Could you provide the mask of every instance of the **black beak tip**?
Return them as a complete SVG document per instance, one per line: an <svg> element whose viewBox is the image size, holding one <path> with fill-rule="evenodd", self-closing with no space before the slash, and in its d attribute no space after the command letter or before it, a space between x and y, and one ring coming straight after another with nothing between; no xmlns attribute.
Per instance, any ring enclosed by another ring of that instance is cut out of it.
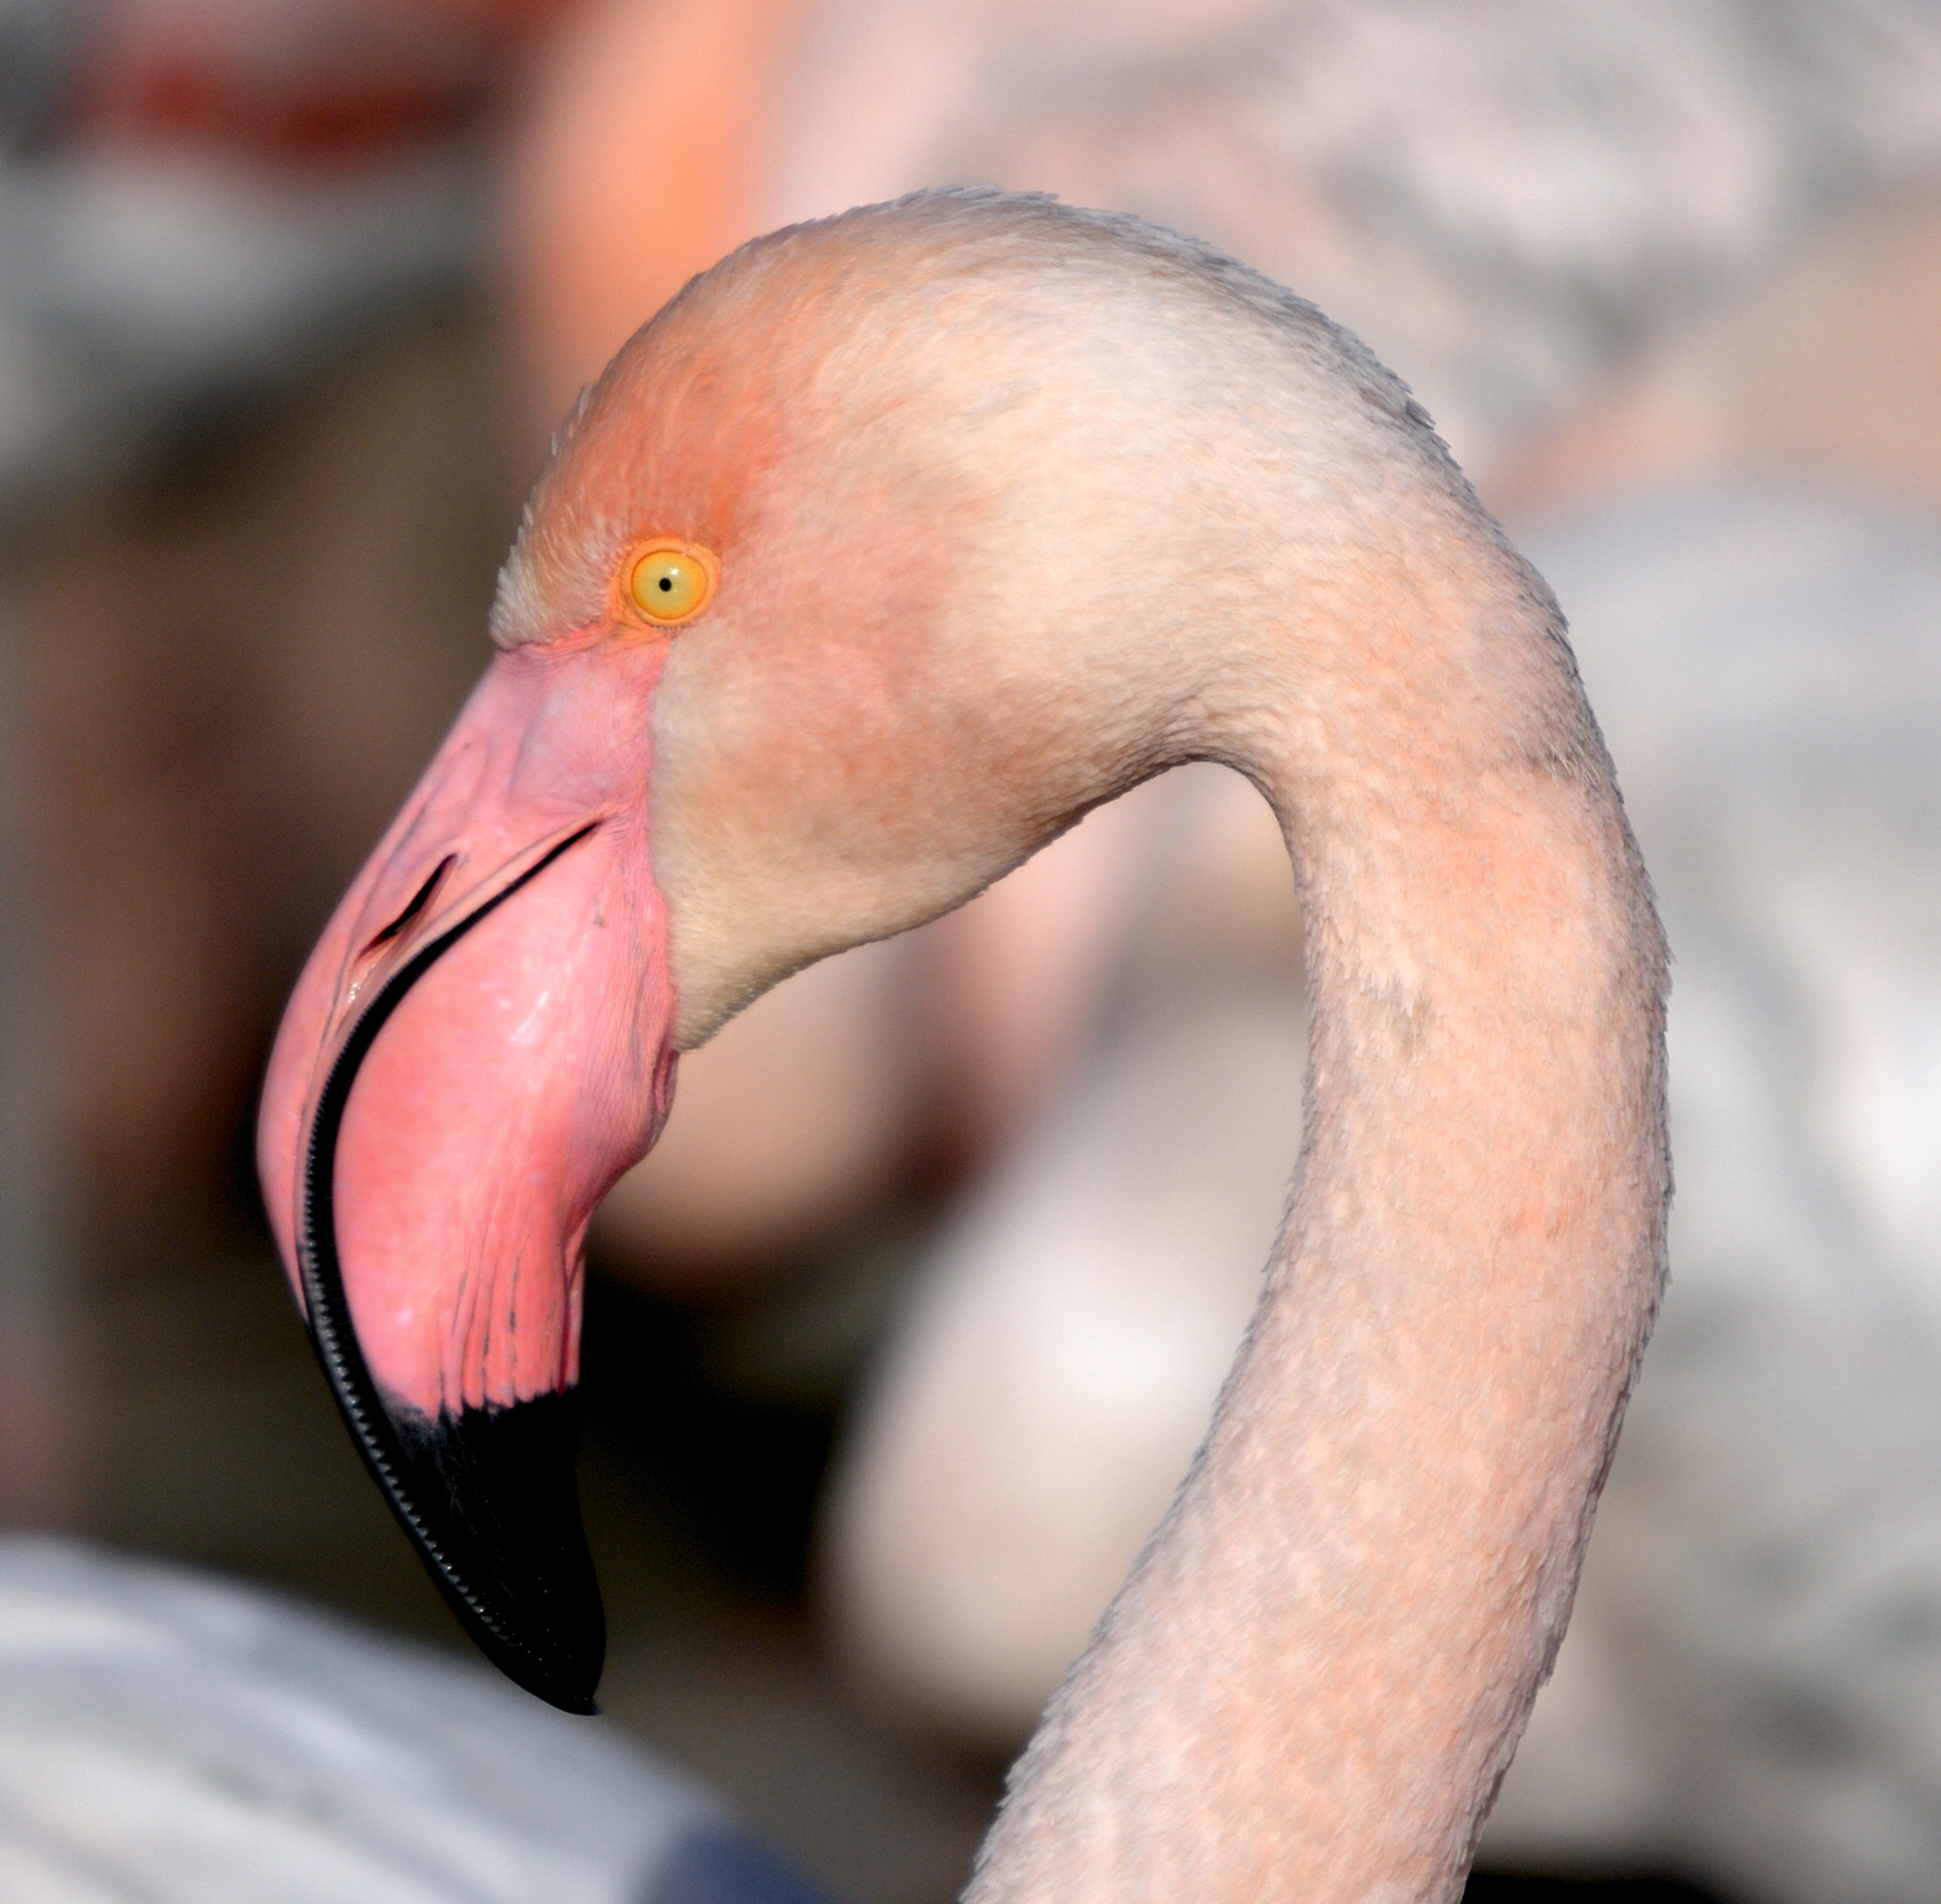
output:
<svg viewBox="0 0 1941 1904"><path fill-rule="evenodd" d="M485 1654L518 1684L563 1711L592 1714L607 1638L600 1593L580 1517L574 1477L577 1400L570 1391L548 1394L507 1406L396 1423L406 1487L387 1490L441 1590Z"/></svg>
<svg viewBox="0 0 1941 1904"><path fill-rule="evenodd" d="M579 1511L575 1474L577 1396L567 1389L499 1407L469 1408L432 1419L384 1395L372 1381L351 1328L319 1329L313 1312L313 1339L356 1447L444 1597L487 1658L518 1685L564 1712L592 1715L607 1646L604 1608Z"/></svg>

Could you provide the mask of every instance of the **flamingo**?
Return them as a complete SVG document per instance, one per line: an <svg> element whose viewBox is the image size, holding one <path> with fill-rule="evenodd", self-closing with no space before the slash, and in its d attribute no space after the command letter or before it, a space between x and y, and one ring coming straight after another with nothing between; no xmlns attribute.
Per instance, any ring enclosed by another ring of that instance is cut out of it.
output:
<svg viewBox="0 0 1941 1904"><path fill-rule="evenodd" d="M1302 1154L1259 1308L1195 1467L1015 1770L970 1897L1450 1898L1565 1624L1593 1504L1661 1283L1668 1172L1663 1119L1664 948L1609 765L1548 589L1489 520L1406 389L1311 306L1216 253L1133 220L991 192L941 191L866 209L751 244L695 282L626 347L565 430L501 578L486 678L312 953L277 1038L263 1106L259 1159L273 1227L346 1422L444 1592L489 1658L555 1706L591 1708L604 1642L569 1472L583 1233L600 1193L649 1145L671 1101L677 1060L789 970L956 906L1097 806L1179 761L1216 758L1246 773L1280 819L1306 917L1312 1048Z"/></svg>

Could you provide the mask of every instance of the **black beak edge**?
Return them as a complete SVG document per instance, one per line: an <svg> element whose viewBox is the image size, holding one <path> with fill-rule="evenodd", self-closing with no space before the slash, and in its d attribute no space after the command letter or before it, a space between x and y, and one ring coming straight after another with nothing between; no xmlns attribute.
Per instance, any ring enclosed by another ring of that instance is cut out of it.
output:
<svg viewBox="0 0 1941 1904"><path fill-rule="evenodd" d="M345 1042L319 1096L305 1157L298 1252L314 1347L360 1454L446 1601L485 1655L520 1686L565 1712L591 1714L607 1642L601 1599L579 1513L575 1478L576 1398L570 1392L432 1419L387 1405L370 1373L357 1340L345 1293L335 1227L334 1173L337 1142L353 1083L383 1026L413 986L466 933L595 829L590 824L562 841L502 890L411 956L373 998Z"/></svg>

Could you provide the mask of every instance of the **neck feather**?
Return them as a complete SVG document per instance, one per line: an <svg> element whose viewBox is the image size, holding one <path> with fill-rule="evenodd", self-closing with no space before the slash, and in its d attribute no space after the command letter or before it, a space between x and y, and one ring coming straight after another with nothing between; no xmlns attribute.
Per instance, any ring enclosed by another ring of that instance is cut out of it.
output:
<svg viewBox="0 0 1941 1904"><path fill-rule="evenodd" d="M1251 773L1277 807L1294 857L1307 930L1313 1043L1305 1141L1292 1205L1255 1321L1192 1474L1019 1767L969 1898L1438 1900L1457 1897L1478 1831L1561 1637L1598 1488L1660 1290L1668 1176L1662 1115L1663 947L1608 768L1546 591L1484 528L1440 554L1438 589L1351 590L1353 612L1309 619L1297 680L1216 720L1220 752Z"/></svg>

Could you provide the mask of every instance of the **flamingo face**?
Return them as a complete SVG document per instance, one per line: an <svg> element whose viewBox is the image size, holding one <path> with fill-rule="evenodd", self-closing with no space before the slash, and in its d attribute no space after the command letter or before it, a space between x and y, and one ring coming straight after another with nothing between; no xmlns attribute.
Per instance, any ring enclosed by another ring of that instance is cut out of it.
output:
<svg viewBox="0 0 1941 1904"><path fill-rule="evenodd" d="M300 980L273 1055L261 1122L261 1165L275 1228L336 1396L362 1453L453 1605L487 1652L522 1684L568 1709L590 1710L604 1644L600 1606L571 1484L570 1393L577 1373L583 1233L598 1199L656 1134L671 1098L674 1067L664 914L645 848L649 701L665 644L608 624L498 657L408 804L334 917Z"/></svg>
<svg viewBox="0 0 1941 1904"><path fill-rule="evenodd" d="M541 1697L587 1709L601 1662L599 1603L572 1505L566 1395L576 1376L582 1236L598 1197L644 1152L668 1111L674 1060L786 972L857 940L886 935L960 904L1095 804L1170 761L1173 736L1142 745L1131 730L1206 690L1206 646L1164 638L1199 599L1156 613L1138 565L1066 561L1108 508L1138 548L1164 545L1174 504L1164 442L1133 450L1113 412L1071 418L1050 372L1083 343L1050 326L1010 363L989 360L989 283L887 220L739 257L670 306L618 359L569 427L503 576L493 628L502 651L312 956L280 1033L262 1114L260 1167L281 1249L339 1404L366 1459L445 1595L489 1656ZM1043 439L1086 428L1097 438L1091 486L1071 483ZM1196 346L1147 318L1148 347L1191 374ZM1156 637L1134 655L1123 633L1130 611Z"/></svg>
<svg viewBox="0 0 1941 1904"><path fill-rule="evenodd" d="M705 299L680 299L621 358L569 427L502 580L493 630L502 651L311 957L280 1033L261 1116L260 1169L282 1253L346 1423L436 1581L489 1658L543 1698L589 1711L604 1648L599 1601L573 1501L568 1396L576 1375L583 1234L599 1197L648 1148L669 1108L676 1049L691 1046L784 972L854 939L888 934L957 902L1046 837L1043 800L1007 827L962 811L967 743L990 752L992 787L1018 734L1001 721L973 724L928 631L948 581L928 551L935 524L977 517L903 405L884 406L863 379L825 377L822 405L807 398L833 326L802 323L792 285L753 271L734 335ZM959 838L938 843L934 814L955 812Z"/></svg>

